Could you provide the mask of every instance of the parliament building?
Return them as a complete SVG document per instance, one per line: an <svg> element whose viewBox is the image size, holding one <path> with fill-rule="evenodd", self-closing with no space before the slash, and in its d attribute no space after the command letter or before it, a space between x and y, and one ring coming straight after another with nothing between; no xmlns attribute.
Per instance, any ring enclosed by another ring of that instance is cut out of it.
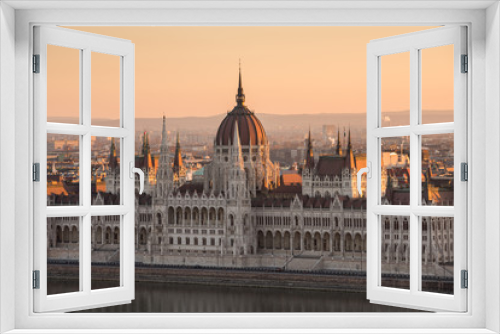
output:
<svg viewBox="0 0 500 334"><path fill-rule="evenodd" d="M156 264L196 265L230 267L266 267L303 270L331 269L348 270L366 270L366 199L357 192L356 175L359 168L351 143L350 130L346 145L342 146L339 139L331 155L314 156L310 130L306 145L306 157L299 169L300 183L283 183L279 164L270 160L270 145L264 127L253 111L246 106L240 71L235 107L226 116L215 133L213 158L203 169L202 178L187 181L179 137L176 142L175 154L171 158L167 143L166 117L163 117L162 139L159 157L152 160L147 134L144 135L142 154L136 157L136 166L143 170L146 177L145 194L136 194L136 262ZM423 260L429 274L435 271L447 275L447 266L453 263L453 218L429 218L422 223L423 246L422 250ZM406 217L391 216L381 218L383 271L403 274L409 270L409 223ZM115 261L119 240L119 221L113 217L95 217L92 226L93 258L105 263ZM68 254L57 249L71 249L71 244L78 240L78 223L53 217L49 223L48 247L53 259ZM409 164L400 158L401 165L396 168L383 168L384 198L385 203L409 201L403 185L408 182ZM95 205L116 201L119 193L119 164L112 144L106 178L106 192L96 192L93 200ZM47 200L56 203L61 195L49 195Z"/></svg>

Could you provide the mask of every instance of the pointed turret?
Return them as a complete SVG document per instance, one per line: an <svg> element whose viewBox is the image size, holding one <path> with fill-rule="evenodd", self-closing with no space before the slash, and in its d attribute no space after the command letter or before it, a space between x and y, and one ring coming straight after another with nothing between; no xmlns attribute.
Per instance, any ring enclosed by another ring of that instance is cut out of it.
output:
<svg viewBox="0 0 500 334"><path fill-rule="evenodd" d="M305 162L305 168L312 169L313 169L315 164L314 161L314 156L312 143L310 127L309 130L307 144L307 150Z"/></svg>

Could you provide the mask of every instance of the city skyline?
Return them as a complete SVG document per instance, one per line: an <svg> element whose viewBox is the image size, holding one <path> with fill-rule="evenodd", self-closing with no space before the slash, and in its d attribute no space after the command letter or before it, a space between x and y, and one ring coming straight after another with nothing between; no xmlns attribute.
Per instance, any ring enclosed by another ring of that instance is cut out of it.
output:
<svg viewBox="0 0 500 334"><path fill-rule="evenodd" d="M366 45L370 40L431 28L427 27L70 27L78 30L129 39L136 45L136 116L144 118L159 118L164 114L170 118L186 116L211 116L224 113L231 108L234 94L235 71L241 58L246 94L252 97L247 100L249 108L263 114L366 113ZM49 117L78 116L77 110L71 113L69 109L78 108L77 71L68 71L68 68L77 68L78 57L56 55L48 60L50 70L48 99ZM93 55L94 77L100 72L98 79L92 81L94 85L93 110L99 111L95 118L115 118L119 98L108 98L117 95L117 88L109 84L109 79L118 81L117 68L112 56ZM402 91L406 87L397 80L386 84L394 96L385 109L391 112L404 110L405 103ZM429 96L436 103L429 103L433 110L450 110L449 100L441 94L437 97ZM446 76L435 76L430 82L437 87L447 86ZM57 81L65 84L54 85L55 93L51 93L51 84ZM395 65L396 72L403 66L401 62ZM440 63L427 66L443 67ZM107 116L104 110L111 110Z"/></svg>

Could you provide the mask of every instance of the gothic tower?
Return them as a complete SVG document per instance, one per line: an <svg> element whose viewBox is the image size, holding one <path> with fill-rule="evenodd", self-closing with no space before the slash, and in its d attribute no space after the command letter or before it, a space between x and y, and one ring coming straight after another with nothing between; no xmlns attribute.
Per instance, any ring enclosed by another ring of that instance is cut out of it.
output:
<svg viewBox="0 0 500 334"><path fill-rule="evenodd" d="M166 129L166 118L167 117L163 116L162 135L162 139L160 147L160 151L159 164L156 175L156 196L159 198L166 198L167 194L172 191L173 184L172 171L170 167L170 162L168 154L167 132Z"/></svg>
<svg viewBox="0 0 500 334"><path fill-rule="evenodd" d="M173 175L174 187L179 187L183 184L185 183L186 179L186 167L185 167L182 159L180 141L179 137L179 133L177 133L176 147L175 150L173 168Z"/></svg>

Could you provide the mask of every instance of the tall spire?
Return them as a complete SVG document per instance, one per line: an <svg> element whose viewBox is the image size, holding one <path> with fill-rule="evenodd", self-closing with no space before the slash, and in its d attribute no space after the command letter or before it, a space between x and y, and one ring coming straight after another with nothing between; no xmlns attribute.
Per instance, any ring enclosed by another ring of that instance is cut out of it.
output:
<svg viewBox="0 0 500 334"><path fill-rule="evenodd" d="M242 84L241 65L241 61L240 59L239 66L239 79L238 92L236 96L236 101L238 106L243 106L245 101L245 96L243 90Z"/></svg>
<svg viewBox="0 0 500 334"><path fill-rule="evenodd" d="M144 169L150 169L153 167L152 162L151 156L150 152L149 139L147 132L144 132L143 152L144 159L143 166Z"/></svg>
<svg viewBox="0 0 500 334"><path fill-rule="evenodd" d="M348 140L348 150L350 151L352 150L351 139L351 131L350 126L349 124Z"/></svg>
<svg viewBox="0 0 500 334"><path fill-rule="evenodd" d="M307 151L306 155L305 168L313 169L315 164L314 161L314 156L312 143L310 127L309 126L309 130L307 144Z"/></svg>
<svg viewBox="0 0 500 334"><path fill-rule="evenodd" d="M232 150L232 157L234 166L243 169L243 161L242 152L239 134L238 123L236 120L234 125L235 129L233 137Z"/></svg>
<svg viewBox="0 0 500 334"><path fill-rule="evenodd" d="M117 167L118 167L117 157L116 155L116 151L115 140L113 136L111 140L110 152L109 161L108 163L109 169L113 169Z"/></svg>
<svg viewBox="0 0 500 334"><path fill-rule="evenodd" d="M338 125L337 145L336 150L336 154L337 156L341 156L342 154L341 142L340 135L340 128Z"/></svg>
<svg viewBox="0 0 500 334"><path fill-rule="evenodd" d="M167 138L166 121L166 117L167 116L163 115L162 123L162 137L161 148L161 152L166 152L168 144L167 143Z"/></svg>
<svg viewBox="0 0 500 334"><path fill-rule="evenodd" d="M178 173L183 167L183 162L181 152L180 141L179 136L179 132L177 132L176 146L174 158L174 167L173 165L174 172Z"/></svg>

